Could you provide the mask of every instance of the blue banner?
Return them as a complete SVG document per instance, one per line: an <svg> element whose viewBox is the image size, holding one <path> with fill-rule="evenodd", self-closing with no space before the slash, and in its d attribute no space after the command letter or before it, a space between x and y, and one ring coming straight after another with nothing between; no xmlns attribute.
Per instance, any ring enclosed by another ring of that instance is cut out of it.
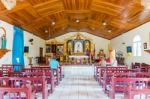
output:
<svg viewBox="0 0 150 99"><path fill-rule="evenodd" d="M14 68L13 66L15 72L16 71L21 71L24 65L24 37L23 30L15 26L14 25L14 29L13 27L14 31L13 45L12 52L12 63L14 64ZM16 67L15 65L16 63Z"/></svg>

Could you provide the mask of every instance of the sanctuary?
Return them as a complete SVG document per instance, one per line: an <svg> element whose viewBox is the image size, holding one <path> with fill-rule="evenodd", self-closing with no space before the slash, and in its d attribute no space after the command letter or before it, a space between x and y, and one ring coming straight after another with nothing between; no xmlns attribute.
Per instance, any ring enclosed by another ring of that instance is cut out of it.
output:
<svg viewBox="0 0 150 99"><path fill-rule="evenodd" d="M46 53L47 51L46 56L48 57L52 57L50 56L56 55L58 59L60 59L61 62L66 62L72 64L90 64L94 58L94 45L92 41L93 40L83 35L78 32L76 34L66 38L63 42L57 41L59 40L54 39L50 41L46 42Z"/></svg>

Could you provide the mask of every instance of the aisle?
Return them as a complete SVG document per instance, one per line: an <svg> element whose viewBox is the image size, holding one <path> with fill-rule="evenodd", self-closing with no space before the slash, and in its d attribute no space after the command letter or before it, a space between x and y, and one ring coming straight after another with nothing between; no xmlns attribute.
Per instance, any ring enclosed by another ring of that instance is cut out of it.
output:
<svg viewBox="0 0 150 99"><path fill-rule="evenodd" d="M53 94L50 95L48 99L109 99L104 93L102 90L102 89L94 79L93 76L93 67L91 66L67 66L63 68L63 69L65 76L61 82L59 86L57 86Z"/></svg>

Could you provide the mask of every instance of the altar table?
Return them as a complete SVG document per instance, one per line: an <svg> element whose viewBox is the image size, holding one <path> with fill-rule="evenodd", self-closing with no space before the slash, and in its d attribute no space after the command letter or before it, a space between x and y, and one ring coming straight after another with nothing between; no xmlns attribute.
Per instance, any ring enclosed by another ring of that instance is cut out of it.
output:
<svg viewBox="0 0 150 99"><path fill-rule="evenodd" d="M69 57L69 61L70 63L81 64L85 64L89 63L89 56L85 55L70 55Z"/></svg>

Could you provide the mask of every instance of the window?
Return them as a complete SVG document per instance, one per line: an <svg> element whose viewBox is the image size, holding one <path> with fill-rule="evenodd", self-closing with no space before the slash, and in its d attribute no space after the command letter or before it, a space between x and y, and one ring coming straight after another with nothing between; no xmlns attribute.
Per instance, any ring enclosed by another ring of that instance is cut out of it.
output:
<svg viewBox="0 0 150 99"><path fill-rule="evenodd" d="M134 56L141 56L141 37L138 35L136 35L133 39L133 52Z"/></svg>

